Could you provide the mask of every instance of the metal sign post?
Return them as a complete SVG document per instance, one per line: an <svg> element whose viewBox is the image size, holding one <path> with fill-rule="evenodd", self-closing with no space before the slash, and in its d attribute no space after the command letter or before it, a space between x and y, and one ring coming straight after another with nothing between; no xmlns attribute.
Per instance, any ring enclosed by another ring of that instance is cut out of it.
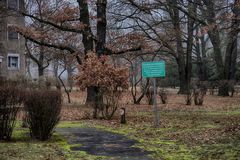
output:
<svg viewBox="0 0 240 160"><path fill-rule="evenodd" d="M159 110L157 106L157 95L156 78L159 77L165 77L165 63L164 61L160 61L158 62L143 62L142 65L142 76L145 78L153 78L153 82L154 96L153 108L153 112L155 119L155 126L159 126L160 124L160 115Z"/></svg>
<svg viewBox="0 0 240 160"><path fill-rule="evenodd" d="M159 126L160 124L160 115L159 110L157 106L157 91L156 82L156 78L153 78L153 83L154 95L153 110L153 111L155 115L155 126Z"/></svg>

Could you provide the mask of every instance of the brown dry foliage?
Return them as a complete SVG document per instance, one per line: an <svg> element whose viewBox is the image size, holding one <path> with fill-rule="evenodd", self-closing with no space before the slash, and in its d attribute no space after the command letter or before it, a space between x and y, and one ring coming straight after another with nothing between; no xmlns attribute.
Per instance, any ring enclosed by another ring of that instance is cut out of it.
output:
<svg viewBox="0 0 240 160"><path fill-rule="evenodd" d="M108 56L103 56L99 58L96 54L92 53L87 55L87 59L86 60L83 64L79 66L79 74L80 75L76 76L77 83L80 87L83 91L84 90L88 87L98 87L102 89L103 90L111 91L116 90L120 88L123 89L127 89L128 87L128 69L126 68L119 67L115 67L111 64Z"/></svg>

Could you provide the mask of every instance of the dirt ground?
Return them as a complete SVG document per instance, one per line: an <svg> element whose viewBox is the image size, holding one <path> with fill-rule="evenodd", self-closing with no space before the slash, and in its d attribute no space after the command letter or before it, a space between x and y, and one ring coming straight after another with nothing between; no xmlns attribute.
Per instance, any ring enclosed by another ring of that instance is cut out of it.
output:
<svg viewBox="0 0 240 160"><path fill-rule="evenodd" d="M75 128L90 127L121 134L140 143L137 146L146 151L151 152L151 157L155 160L160 160L165 159L170 160L181 159L198 160L213 159L224 160L229 159L238 160L240 156L240 94L233 97L223 97L208 95L205 98L203 106L197 106L193 105L189 106L185 105L185 96L176 94L178 90L170 90L168 96L168 103L162 105L158 96L158 106L160 110L160 127L154 127L154 116L152 106L148 106L145 98L140 105L133 105L130 92L126 93L122 96L120 107L126 107L126 116L127 124L120 124L120 115L118 110L112 120L91 119L92 108L83 104L86 97L86 92L72 92L71 96L72 104L67 104L65 94L62 112L62 118L57 128ZM58 153L59 144L54 141L52 145L46 144L38 146L45 151L40 154L44 157L41 159L51 159L42 154L50 149L45 146L55 146L50 148L51 153ZM69 159L64 157L70 156L70 159L80 159L78 154L83 152L72 152L69 154L61 154L59 158L54 154L52 159ZM8 146L12 149L17 150L15 143L11 146L7 143L2 145L2 149L7 148L2 154L10 155ZM89 160L99 160L99 157L93 158L91 154L79 155L85 159L90 156ZM24 149L25 155L33 155L28 153L29 149ZM20 134L14 133L15 138ZM24 129L20 128L16 131L21 131ZM35 145L35 143L27 143L31 145ZM37 147L36 152L38 153ZM76 156L77 158L72 158Z"/></svg>
<svg viewBox="0 0 240 160"><path fill-rule="evenodd" d="M204 99L204 102L202 106L196 106L193 102L190 106L185 104L185 100L186 96L177 94L177 90L171 89L168 94L168 100L167 104L162 104L159 95L157 98L158 106L161 111L193 111L197 110L216 111L225 111L233 109L240 107L240 95L236 95L233 97L222 97L215 95L211 95L207 94ZM62 120L74 120L91 119L91 107L84 105L86 97L86 92L76 91L71 93L71 104L67 103L67 98L64 94L64 103L62 113ZM133 102L132 97L130 92L125 92L122 97L119 108L124 107L127 109L128 116L134 116L134 113L138 112L142 112L151 113L152 111L152 106L148 105L146 98L144 97L140 105L134 105ZM116 113L115 117L119 115Z"/></svg>
<svg viewBox="0 0 240 160"><path fill-rule="evenodd" d="M185 105L185 96L176 94L177 90L169 92L167 104L161 104L159 96L158 99L158 106L160 110L160 126L158 130L154 126L154 116L152 106L148 106L145 98L140 105L133 105L130 93L125 93L122 98L120 107L125 107L127 116L126 115L127 124L125 125L120 124L120 114L117 112L112 120L93 120L91 117L91 107L84 106L84 101L86 93L80 92L76 92L72 93L72 104L65 104L62 111L62 120L66 121L70 120L73 126L78 124L80 122L92 127L100 126L115 132L119 132L129 137L134 138L142 142L141 147L149 151L154 151L153 155L154 159L223 159L238 159L240 156L240 105L240 95L236 95L233 97L221 97L214 95L207 95L202 106L193 105L189 106ZM74 122L76 119L76 124Z"/></svg>

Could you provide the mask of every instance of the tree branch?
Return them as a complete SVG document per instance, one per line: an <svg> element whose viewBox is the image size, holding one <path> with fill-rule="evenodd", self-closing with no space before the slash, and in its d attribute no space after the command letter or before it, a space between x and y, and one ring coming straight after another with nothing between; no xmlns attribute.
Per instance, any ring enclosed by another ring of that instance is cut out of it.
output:
<svg viewBox="0 0 240 160"><path fill-rule="evenodd" d="M22 15L28 17L32 18L40 22L54 27L62 31L65 31L77 33L81 33L84 31L76 29L62 26L63 25L58 25L58 24L51 22L50 21L39 18L33 15L28 14L24 12L21 12Z"/></svg>
<svg viewBox="0 0 240 160"><path fill-rule="evenodd" d="M24 38L29 40L39 45L45 46L47 47L54 48L56 49L69 51L71 54L77 51L75 50L77 49L73 49L72 47L62 45L58 45L49 43L43 41L39 41L35 39L32 38L32 37L22 34L24 33L19 32L19 34L21 34Z"/></svg>

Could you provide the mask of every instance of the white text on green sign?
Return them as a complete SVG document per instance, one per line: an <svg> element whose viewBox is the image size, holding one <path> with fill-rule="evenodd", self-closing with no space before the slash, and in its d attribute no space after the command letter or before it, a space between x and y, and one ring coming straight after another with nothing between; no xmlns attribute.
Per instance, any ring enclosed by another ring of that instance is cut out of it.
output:
<svg viewBox="0 0 240 160"><path fill-rule="evenodd" d="M160 61L156 62L156 61L154 62L143 62L142 65L142 76L145 78L150 78L165 77L165 63L164 61Z"/></svg>

